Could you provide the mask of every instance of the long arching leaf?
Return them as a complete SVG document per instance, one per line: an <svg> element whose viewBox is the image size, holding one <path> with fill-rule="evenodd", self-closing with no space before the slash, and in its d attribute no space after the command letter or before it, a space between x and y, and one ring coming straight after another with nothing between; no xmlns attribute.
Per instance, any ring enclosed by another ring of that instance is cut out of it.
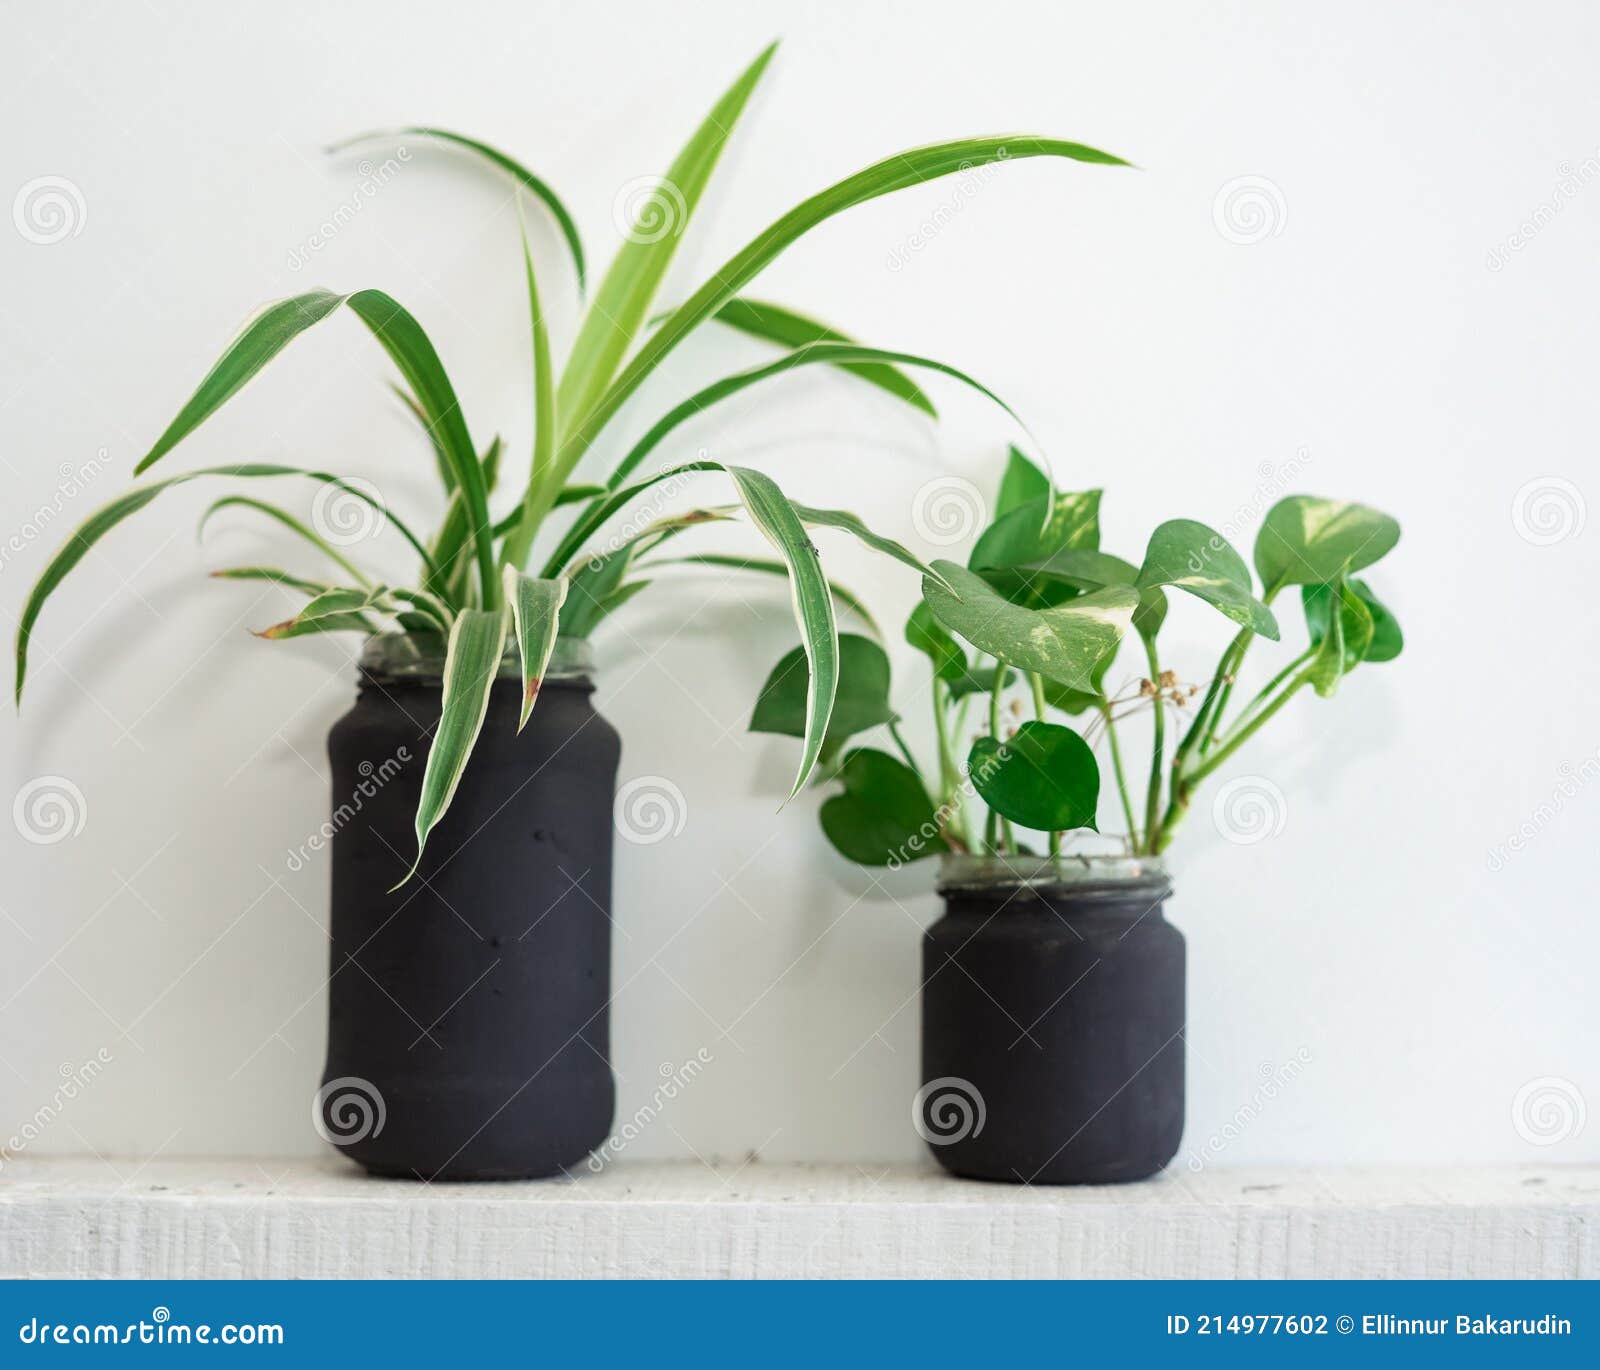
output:
<svg viewBox="0 0 1600 1370"><path fill-rule="evenodd" d="M777 377L802 366L814 364L842 365L870 361L877 364L894 363L931 370L958 380L989 398L1021 425L1014 411L990 389L959 369L920 355L838 342L815 342L799 348L774 361L727 376L698 391L665 414L634 446L620 462L608 480L608 488L616 489L675 428L714 404L764 380Z"/></svg>
<svg viewBox="0 0 1600 1370"><path fill-rule="evenodd" d="M500 588L493 561L485 479L452 386L432 344L418 322L397 301L379 290L363 290L345 296L319 289L272 305L249 323L213 367L187 403L135 469L139 475L178 444L234 395L293 339L345 303L364 322L401 371L426 418L429 432L436 435L464 497L487 603L496 602Z"/></svg>
<svg viewBox="0 0 1600 1370"><path fill-rule="evenodd" d="M272 303L249 320L179 413L135 468L136 476L154 464L232 397L294 338L335 311L347 298L324 289L319 289Z"/></svg>
<svg viewBox="0 0 1600 1370"><path fill-rule="evenodd" d="M601 283L574 342L559 388L558 406L565 432L572 430L605 391L646 317L652 300L731 133L777 46L773 44L763 51L727 90L695 132L657 186L650 188L632 229Z"/></svg>
<svg viewBox="0 0 1600 1370"><path fill-rule="evenodd" d="M420 864L428 834L448 810L483 722L502 656L508 619L504 608L490 610L465 610L457 617L448 638L443 679L442 713L428 755L415 822L417 853L412 868L393 888L397 889L411 878Z"/></svg>
<svg viewBox="0 0 1600 1370"><path fill-rule="evenodd" d="M157 498L164 490L204 477L271 478L297 476L339 486L365 500L368 496L330 475L282 465L262 463L245 463L199 469L130 490L91 514L72 534L49 562L32 589L20 617L16 640L16 668L15 697L19 703L26 677L28 649L39 614L52 593L87 554L112 529Z"/></svg>
<svg viewBox="0 0 1600 1370"><path fill-rule="evenodd" d="M247 508L260 513L303 538L364 586L371 586L370 578L323 537L294 516L276 505L244 495L229 495L214 501L202 515L196 535L203 535L205 527L214 514L226 508L235 507Z"/></svg>
<svg viewBox="0 0 1600 1370"><path fill-rule="evenodd" d="M629 486L611 491L585 509L565 535L545 565L542 574L546 579L559 574L592 534L596 532L611 516L644 491L664 481L697 472L724 470L723 464L713 461L696 461L665 469Z"/></svg>
<svg viewBox="0 0 1600 1370"><path fill-rule="evenodd" d="M524 231L522 241L532 338L534 437L529 478L521 503L522 515L508 535L502 549L501 563L521 571L527 560L535 534L546 512L554 505L557 484L550 469L554 456L558 424L554 371L547 328L540 302L532 256Z"/></svg>
<svg viewBox="0 0 1600 1370"><path fill-rule="evenodd" d="M211 578L244 581L260 581L280 584L313 596L335 588L327 583L299 577L277 568L253 566L218 569L210 573Z"/></svg>
<svg viewBox="0 0 1600 1370"><path fill-rule="evenodd" d="M796 503L794 507L805 524L828 527L847 532L868 546L887 555L947 588L948 584L935 566L925 563L898 542L875 533L862 522L859 517L847 511L822 509Z"/></svg>
<svg viewBox="0 0 1600 1370"><path fill-rule="evenodd" d="M385 586L374 586L367 589L331 588L316 596L296 615L254 635L269 640L280 640L330 631L341 631L355 625L370 634L375 628L364 616L366 610L392 608L384 604Z"/></svg>
<svg viewBox="0 0 1600 1370"><path fill-rule="evenodd" d="M806 710L806 730L802 757L790 798L799 793L820 757L837 690L839 666L838 638L829 585L820 568L818 554L796 512L771 478L748 468L729 467L729 473L753 522L778 552L789 568L791 594L809 670Z"/></svg>
<svg viewBox="0 0 1600 1370"><path fill-rule="evenodd" d="M583 248L575 221L561 200L547 183L510 156L479 140L444 129L422 126L409 126L390 130L376 130L356 135L329 147L328 153L337 153L362 142L410 136L420 136L438 140L473 153L509 175L543 203L555 219L572 255L580 292L584 291L586 269Z"/></svg>
<svg viewBox="0 0 1600 1370"><path fill-rule="evenodd" d="M748 468L701 460L664 471L612 494L600 507L605 511L600 522L648 487L678 475L720 470L731 478L745 512L788 567L793 606L810 670L807 704L808 731L792 796L801 789L818 760L838 682L837 635L830 588L820 568L818 554L796 509L769 476ZM658 529L667 534L717 516L714 511L695 511L686 515L662 520L587 565L609 567L614 563L619 578L627 564L616 559ZM543 574L548 579L561 574L571 554L559 551ZM599 603L616 588L614 579L592 593ZM574 551L587 532L571 545Z"/></svg>
<svg viewBox="0 0 1600 1370"><path fill-rule="evenodd" d="M912 149L882 160L810 197L773 223L719 269L651 335L593 407L578 421L568 409L571 425L556 465L563 481L604 426L641 383L681 341L740 292L746 284L786 248L811 229L844 210L901 189L988 164L1048 155L1102 165L1129 165L1120 158L1081 144L1027 135L966 138Z"/></svg>
<svg viewBox="0 0 1600 1370"><path fill-rule="evenodd" d="M636 563L639 570L672 565L701 566L750 572L786 578L789 570L782 561L710 553L657 558ZM882 632L870 610L856 594L830 578L829 587L835 601L858 616L875 637L882 638Z"/></svg>
<svg viewBox="0 0 1600 1370"><path fill-rule="evenodd" d="M793 350L818 342L855 343L856 339L827 324L771 302L739 297L725 303L714 316L716 321L749 335ZM937 418L937 412L931 400L912 379L893 365L869 362L841 362L842 369L904 401L932 418Z"/></svg>

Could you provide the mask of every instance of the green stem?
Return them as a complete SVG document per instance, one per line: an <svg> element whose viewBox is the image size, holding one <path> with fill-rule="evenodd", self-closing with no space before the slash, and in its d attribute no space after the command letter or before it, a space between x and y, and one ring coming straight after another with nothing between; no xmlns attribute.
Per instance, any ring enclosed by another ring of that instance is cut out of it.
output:
<svg viewBox="0 0 1600 1370"><path fill-rule="evenodd" d="M926 791L927 786L916 760L898 727L896 721L890 720L887 725L891 737L896 744L909 769L913 772Z"/></svg>
<svg viewBox="0 0 1600 1370"><path fill-rule="evenodd" d="M1046 721L1047 703L1041 676L1030 672L1029 676L1037 720L1042 722ZM1049 854L1053 857L1060 857L1062 843L1060 831L1051 831L1048 835L1048 844Z"/></svg>
<svg viewBox="0 0 1600 1370"><path fill-rule="evenodd" d="M1145 832L1150 835L1155 832L1160 813L1164 753L1165 711L1160 680L1161 670L1154 638L1145 637L1143 639L1155 694L1153 701L1153 728L1152 757L1146 799Z"/></svg>
<svg viewBox="0 0 1600 1370"><path fill-rule="evenodd" d="M1225 682L1229 673L1229 664L1242 644L1247 645L1251 634L1249 629L1242 629L1223 651L1193 721L1181 739L1173 757L1172 768L1174 787L1185 764L1199 742L1207 734L1216 712L1226 695Z"/></svg>
<svg viewBox="0 0 1600 1370"><path fill-rule="evenodd" d="M1104 720L1121 806L1134 852L1140 851L1139 831L1128 789L1118 737L1109 705L1102 705L1100 710Z"/></svg>
<svg viewBox="0 0 1600 1370"><path fill-rule="evenodd" d="M1255 713L1275 690L1291 675L1310 660L1315 653L1315 647L1309 647L1286 666L1248 702L1228 732L1235 732L1253 718ZM1226 732L1218 741L1224 743L1228 740Z"/></svg>
<svg viewBox="0 0 1600 1370"><path fill-rule="evenodd" d="M1255 637L1249 629L1242 629L1235 638L1218 669L1218 679L1222 685L1216 697L1216 703L1198 740L1199 754L1203 757L1213 744L1225 710L1230 700L1233 687L1244 657ZM1275 585L1265 590L1262 603L1269 605L1282 587Z"/></svg>
<svg viewBox="0 0 1600 1370"><path fill-rule="evenodd" d="M1157 855L1163 852L1171 842L1174 831L1187 812L1194 789L1230 758L1294 696L1309 680L1308 670L1302 670L1283 690L1242 727L1237 726L1227 735L1218 749L1209 753L1201 764L1189 773L1178 772L1175 765L1172 781L1172 797L1150 850Z"/></svg>
<svg viewBox="0 0 1600 1370"><path fill-rule="evenodd" d="M1308 671L1302 671L1280 694L1261 710L1257 716L1244 726L1236 728L1216 750L1208 756L1192 775L1190 785L1197 785L1224 763L1283 707L1310 679Z"/></svg>
<svg viewBox="0 0 1600 1370"><path fill-rule="evenodd" d="M954 760L946 716L950 703L947 687L934 675L931 693L939 772L940 793L937 808L946 815L943 824L948 838L955 835L961 848L969 851L978 850L978 836L972 829L966 804L961 773Z"/></svg>
<svg viewBox="0 0 1600 1370"><path fill-rule="evenodd" d="M990 734L997 745L1001 742L1001 703L1007 666L1005 662L997 657L989 705L989 720ZM990 847L998 853L1002 844L1014 852L1015 844L1010 822L1000 817L990 809L986 832L986 839Z"/></svg>

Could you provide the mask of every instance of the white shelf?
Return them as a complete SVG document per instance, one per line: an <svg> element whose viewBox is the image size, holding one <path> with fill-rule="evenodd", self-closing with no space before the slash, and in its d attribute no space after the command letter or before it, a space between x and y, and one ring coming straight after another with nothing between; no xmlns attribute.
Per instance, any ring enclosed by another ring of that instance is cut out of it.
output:
<svg viewBox="0 0 1600 1370"><path fill-rule="evenodd" d="M0 1277L211 1278L779 1277L1544 1278L1600 1277L1600 1167L1427 1171L1181 1170L1136 1186L1028 1189L950 1180L930 1167L655 1164L618 1164L599 1175L521 1184L431 1185L372 1180L340 1161L24 1159L9 1160L0 1179Z"/></svg>

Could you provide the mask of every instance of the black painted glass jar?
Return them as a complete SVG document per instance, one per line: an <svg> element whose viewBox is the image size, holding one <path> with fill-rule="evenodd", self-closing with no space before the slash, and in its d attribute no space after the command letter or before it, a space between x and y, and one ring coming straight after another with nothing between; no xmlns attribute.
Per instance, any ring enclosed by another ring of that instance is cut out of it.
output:
<svg viewBox="0 0 1600 1370"><path fill-rule="evenodd" d="M313 1117L322 1136L373 1173L433 1179L538 1177L569 1169L608 1135L615 1105L608 1032L613 794L621 747L617 733L592 707L592 662L587 642L559 639L528 726L517 734L520 692L515 649L507 652L475 747L447 814L433 830L417 875L397 890L416 852L414 821L430 740L441 711L442 642L436 637L394 634L373 638L362 655L358 699L329 735L333 780L330 1008L327 1066Z"/></svg>
<svg viewBox="0 0 1600 1370"><path fill-rule="evenodd" d="M917 1099L917 1126L940 1164L959 1176L1024 1183L1100 1183L1143 1179L1161 1170L1178 1151L1184 1120L1185 943L1162 913L1172 885L1159 859L1122 857L1044 858L946 856L938 883L947 910L925 935L922 1000L922 1090Z"/></svg>

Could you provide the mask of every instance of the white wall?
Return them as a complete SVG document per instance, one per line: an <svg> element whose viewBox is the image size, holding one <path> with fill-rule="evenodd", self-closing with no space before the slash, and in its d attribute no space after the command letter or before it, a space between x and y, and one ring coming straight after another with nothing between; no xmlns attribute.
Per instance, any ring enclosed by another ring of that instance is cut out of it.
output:
<svg viewBox="0 0 1600 1370"><path fill-rule="evenodd" d="M1 99L0 191L59 176L82 195L62 241L37 243L0 221L0 460L5 463L0 600L13 621L51 545L114 491L242 318L261 301L316 285L387 287L418 311L445 355L475 426L525 452L527 353L513 219L497 185L420 144L399 174L365 197L358 159L324 160L320 145L361 128L419 121L467 129L524 157L561 189L602 261L617 238L612 205L635 178L661 170L717 92L771 36L786 42L674 274L679 294L793 201L891 149L966 132L1031 129L1108 146L1141 172L1034 162L880 201L831 224L768 271L761 288L879 343L930 352L986 379L1023 414L1068 486L1106 485L1106 544L1136 558L1156 522L1184 514L1253 538L1252 514L1299 459L1292 485L1393 510L1406 534L1378 578L1409 633L1401 662L1360 672L1334 702L1303 700L1228 769L1282 790L1283 830L1251 846L1226 841L1205 804L1178 844L1175 914L1191 945L1191 1149L1228 1130L1225 1163L1595 1159L1600 1133L1537 1108L1600 1099L1593 903L1597 632L1586 581L1595 574L1593 380L1599 360L1600 92L1592 79L1600 19L1588 6L1093 6L1081 4L717 5L173 5L38 7L13 18ZM127 1155L318 1150L308 1117L323 1045L326 867L284 862L326 813L325 731L352 697L346 648L252 640L284 601L202 579L207 568L300 554L237 515L192 538L206 494L192 486L104 543L44 614L26 711L1 722L5 801L40 776L66 777L82 796L82 831L47 845L1 823L0 1133L52 1110L34 1149ZM715 1062L635 1143L637 1155L887 1158L913 1155L918 928L936 914L926 868L875 885L825 851L810 795L776 814L794 749L743 730L760 678L793 638L782 590L702 581L648 597L602 641L601 706L626 737L623 777L669 777L688 805L679 838L619 849L616 1038L625 1117L651 1097L661 1068L707 1047ZM943 386L937 429L844 380L810 374L764 405L695 424L679 445L762 464L799 497L846 504L931 556L911 517L919 489L945 471L992 488L1010 432L993 412ZM333 466L370 479L405 514L429 510L430 464L384 392L382 356L351 320L305 339L168 466L263 458ZM689 348L616 434L634 434L670 397L759 354L727 336ZM914 582L830 537L826 557L894 624L913 604ZM1196 605L1176 612L1167 655L1191 679L1208 672L1223 626ZM1270 233L1251 244L1218 230L1219 194L1238 177L1260 178ZM922 743L924 683L908 650L896 648L897 689ZM54 1105L61 1075L104 1050L111 1064L73 1100ZM1310 1064L1256 1109L1263 1078L1304 1051ZM1489 853L1526 823L1534 840L1495 871ZM318 226L350 202L362 207L317 251ZM66 495L60 471L88 464L92 478Z"/></svg>

